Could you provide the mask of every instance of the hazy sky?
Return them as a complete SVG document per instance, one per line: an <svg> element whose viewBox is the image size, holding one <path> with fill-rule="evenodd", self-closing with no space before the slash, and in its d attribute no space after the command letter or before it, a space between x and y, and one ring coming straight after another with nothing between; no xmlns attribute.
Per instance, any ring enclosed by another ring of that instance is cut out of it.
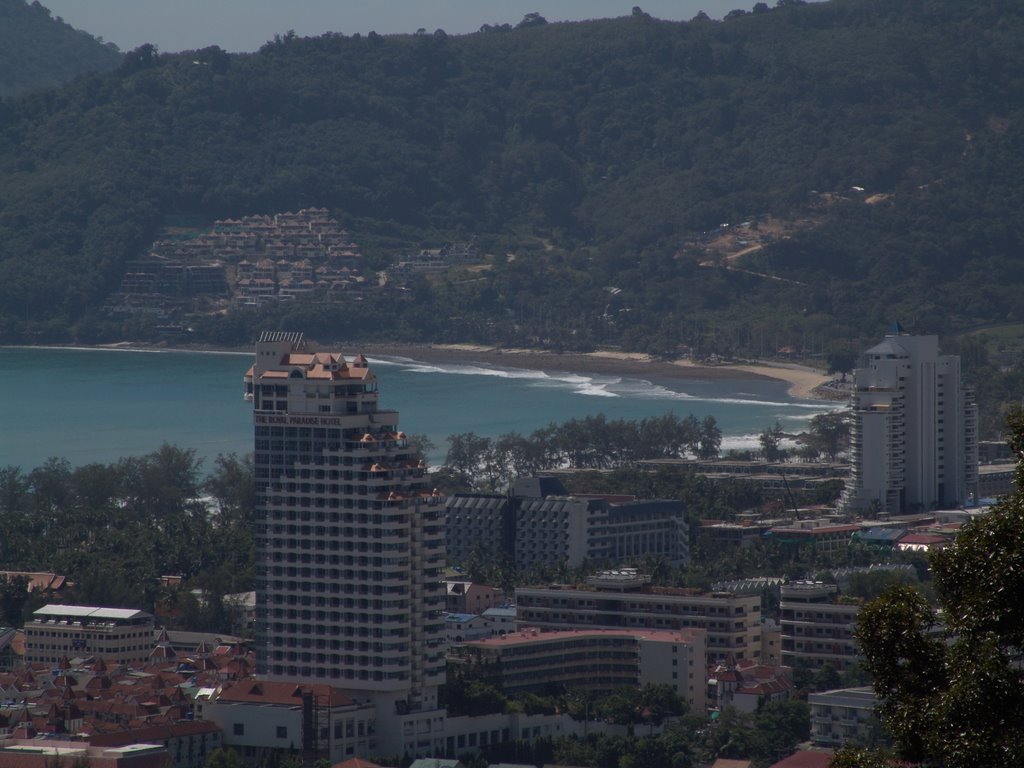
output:
<svg viewBox="0 0 1024 768"><path fill-rule="evenodd" d="M302 36L315 36L325 32L358 33L411 33L422 27L431 32L440 27L450 34L476 32L482 24L517 23L526 13L539 12L550 21L627 16L635 4L654 17L669 20L688 20L702 10L715 19L735 8L750 9L756 0L527 0L300 0L40 0L43 5L72 26L116 44L123 52L150 42L166 53L217 45L231 52L255 50L275 35L291 30Z"/></svg>

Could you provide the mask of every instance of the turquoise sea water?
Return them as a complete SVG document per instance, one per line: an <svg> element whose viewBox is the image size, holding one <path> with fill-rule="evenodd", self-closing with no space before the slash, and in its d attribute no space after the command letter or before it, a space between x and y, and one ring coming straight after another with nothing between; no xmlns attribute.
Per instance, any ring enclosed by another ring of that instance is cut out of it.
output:
<svg viewBox="0 0 1024 768"><path fill-rule="evenodd" d="M66 458L75 466L149 453L165 442L195 450L209 468L220 453L247 453L252 447L251 406L242 400L242 376L252 361L249 354L37 348L0 348L0 466L17 465L27 472L53 456ZM609 418L636 419L673 412L679 415L715 416L724 435L723 447L756 447L758 433L778 419L788 431L801 431L812 416L831 408L828 404L790 399L782 382L738 380L649 381L602 375L586 375L459 364L434 364L403 359L370 359L380 381L381 407L399 410L404 431L425 434L438 446L430 463L443 461L447 435L471 431L489 437L515 430L524 434L550 423L604 412Z"/></svg>

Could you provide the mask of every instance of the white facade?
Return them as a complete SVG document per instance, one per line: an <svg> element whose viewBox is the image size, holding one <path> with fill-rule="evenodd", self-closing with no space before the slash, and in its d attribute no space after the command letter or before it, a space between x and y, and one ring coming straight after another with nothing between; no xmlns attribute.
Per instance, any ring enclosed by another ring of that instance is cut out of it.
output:
<svg viewBox="0 0 1024 768"><path fill-rule="evenodd" d="M731 656L736 659L761 659L761 595L738 595L730 593L705 593L677 588L641 586L633 575L624 570L619 588L611 587L614 580L606 578L593 579L587 589L556 585L534 588L516 588L517 624L519 629L536 628L543 630L629 629L674 630L695 628L708 630L706 648L709 659L716 660Z"/></svg>
<svg viewBox="0 0 1024 768"><path fill-rule="evenodd" d="M850 511L865 511L876 505L879 512L894 514L960 506L977 496L977 411L972 391L962 386L959 357L939 354L937 336L911 336L895 331L865 353L862 366L855 371L852 405L851 475L843 496L843 507Z"/></svg>
<svg viewBox="0 0 1024 768"><path fill-rule="evenodd" d="M256 607L257 671L265 679L329 684L372 699L378 710L378 742L383 753L429 754L442 743L444 714L437 705L437 688L444 680L444 545L443 498L427 486L426 467L399 428L397 411L378 409L377 380L362 355L349 362L338 353L314 352L298 334L265 333L256 346L256 363L245 376L245 395L254 405L256 497L257 599Z"/></svg>
<svg viewBox="0 0 1024 768"><path fill-rule="evenodd" d="M355 702L337 689L322 685L304 687L290 684L244 680L225 687L203 706L201 714L203 719L217 724L223 732L223 744L236 750L248 764L257 764L275 752L279 758L301 752L307 742L315 754L335 763L355 756L379 753L376 731L376 711L372 704Z"/></svg>
<svg viewBox="0 0 1024 768"><path fill-rule="evenodd" d="M468 641L484 638L492 635L491 625L480 615L448 613L445 622L448 647Z"/></svg>
<svg viewBox="0 0 1024 768"><path fill-rule="evenodd" d="M98 656L112 663L142 663L148 660L154 645L153 632L154 620L152 615L141 610L129 609L49 604L33 612L32 619L25 624L25 662L55 664L63 658Z"/></svg>
<svg viewBox="0 0 1024 768"><path fill-rule="evenodd" d="M669 631L657 630L623 630L593 629L544 632L527 630L507 636L467 642L460 656L470 664L481 664L484 669L497 670L504 692L542 691L552 686L573 690L610 692L620 688L662 684L667 685L688 704L691 711L702 712L706 709L706 675L707 633L702 629Z"/></svg>
<svg viewBox="0 0 1024 768"><path fill-rule="evenodd" d="M481 615L488 627L490 636L502 636L516 630L517 607L513 605L490 608L484 611Z"/></svg>
<svg viewBox="0 0 1024 768"><path fill-rule="evenodd" d="M802 582L798 581L782 586L780 604L782 665L794 667L801 663L816 669L828 665L838 671L846 670L858 663L860 656L855 636L856 621L861 607L859 603L837 603L838 588L834 585L817 582Z"/></svg>
<svg viewBox="0 0 1024 768"><path fill-rule="evenodd" d="M871 744L882 732L876 714L878 699L871 687L860 687L834 690L809 694L808 701L811 711L811 739L816 745L838 747L852 741L862 744Z"/></svg>

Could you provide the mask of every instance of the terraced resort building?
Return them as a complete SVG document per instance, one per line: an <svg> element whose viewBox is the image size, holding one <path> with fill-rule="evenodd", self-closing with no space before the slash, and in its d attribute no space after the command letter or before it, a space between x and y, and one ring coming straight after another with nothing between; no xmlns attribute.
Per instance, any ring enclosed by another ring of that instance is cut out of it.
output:
<svg viewBox="0 0 1024 768"><path fill-rule="evenodd" d="M329 684L376 705L379 753L424 754L443 744L444 715L436 695L445 675L444 642L444 498L428 488L425 464L400 428L398 412L379 408L377 379L361 354L348 361L338 352L319 352L298 333L264 333L256 346L256 361L244 378L245 398L253 404L255 437L257 593L256 611L257 671L263 680Z"/></svg>

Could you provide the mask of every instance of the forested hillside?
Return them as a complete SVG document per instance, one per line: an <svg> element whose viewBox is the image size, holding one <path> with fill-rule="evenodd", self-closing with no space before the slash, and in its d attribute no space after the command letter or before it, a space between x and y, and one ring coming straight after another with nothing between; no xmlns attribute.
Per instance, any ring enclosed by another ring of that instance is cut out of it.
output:
<svg viewBox="0 0 1024 768"><path fill-rule="evenodd" d="M535 17L514 29L490 28L472 35L282 37L249 55L229 55L216 48L165 56L146 46L130 53L118 70L0 104L0 340L110 340L126 333L96 309L119 282L125 259L139 256L166 224L326 206L346 226L378 269L395 251L474 236L489 258L485 268L417 281L409 290L358 305L318 300L189 321L198 338L245 343L252 328L280 323L321 338L362 337L586 347L605 343L658 352L756 353L786 345L818 353L837 340L875 337L895 318L912 331L948 333L975 325L1024 319L1019 260L1024 224L1024 5L1014 0L836 0L732 14L725 21L660 22L640 12L615 20L550 25ZM703 232L770 220L803 223L736 260L708 261Z"/></svg>
<svg viewBox="0 0 1024 768"><path fill-rule="evenodd" d="M121 55L115 46L103 43L86 32L73 29L59 18L53 18L48 10L37 1L28 4L25 0L0 0L0 98L7 98L30 90L60 86L85 73L110 71L120 64Z"/></svg>

